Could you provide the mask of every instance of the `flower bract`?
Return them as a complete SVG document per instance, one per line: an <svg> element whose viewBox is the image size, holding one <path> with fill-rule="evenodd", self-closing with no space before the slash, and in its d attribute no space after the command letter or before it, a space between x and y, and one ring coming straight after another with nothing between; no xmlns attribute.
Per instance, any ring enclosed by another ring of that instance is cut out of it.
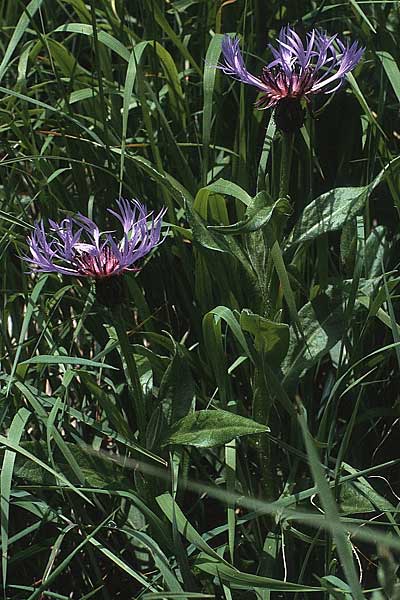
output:
<svg viewBox="0 0 400 600"><path fill-rule="evenodd" d="M135 200L130 201L121 198L117 202L118 211L108 210L119 222L123 233L117 237L114 232L101 232L94 221L79 213L75 218L69 217L59 222L49 220L50 230L46 233L43 221L35 223L34 230L28 238L29 255L23 259L30 264L33 271L49 273L51 272L82 277L91 277L98 280L122 274L123 272L137 270L136 263L150 252L160 241L162 218L166 211L162 210L155 216L148 212L145 206Z"/></svg>

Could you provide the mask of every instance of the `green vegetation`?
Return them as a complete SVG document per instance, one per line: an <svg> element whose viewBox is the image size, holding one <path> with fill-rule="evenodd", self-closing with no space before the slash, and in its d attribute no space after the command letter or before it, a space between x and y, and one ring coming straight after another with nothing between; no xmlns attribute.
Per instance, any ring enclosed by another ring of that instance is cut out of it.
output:
<svg viewBox="0 0 400 600"><path fill-rule="evenodd" d="M400 326L399 300L400 135L399 2L312 0L24 0L0 1L0 242L1 278L0 465L1 587L4 599L187 600L197 598L235 600L400 599L396 573L400 548L399 512ZM107 211L119 196L138 199L156 213L166 206L161 244L140 263L140 271L125 274L126 304L110 309L98 302L94 284L88 278L28 273L26 240L38 218L61 220L79 212L94 218L106 232L114 227ZM303 128L290 137L278 132L271 109L255 109L256 89L239 84L217 70L223 33L238 33L247 67L256 75L272 59L268 46L288 22L302 35L316 27L366 47L364 57L337 94L314 97Z"/></svg>

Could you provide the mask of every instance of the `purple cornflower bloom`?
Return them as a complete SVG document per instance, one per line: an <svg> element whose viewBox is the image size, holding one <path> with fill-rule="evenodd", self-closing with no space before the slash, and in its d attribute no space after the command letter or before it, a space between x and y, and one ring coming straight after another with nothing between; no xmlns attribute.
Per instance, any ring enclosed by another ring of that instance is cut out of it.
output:
<svg viewBox="0 0 400 600"><path fill-rule="evenodd" d="M297 105L300 110L301 99L309 102L312 95L320 93L330 94L336 91L343 83L346 75L355 67L365 51L356 42L344 44L336 34L330 37L318 30L313 30L308 34L305 44L289 25L282 28L277 39L278 47L269 46L274 58L268 65L264 66L260 78L256 77L247 71L239 46L239 39L225 35L222 44L222 50L224 62L218 66L225 74L243 83L251 85L259 89L262 93L256 104L257 108L264 109L272 107L278 107L283 100L286 107Z"/></svg>
<svg viewBox="0 0 400 600"><path fill-rule="evenodd" d="M130 201L121 198L117 201L118 211L107 210L120 221L123 231L121 238L117 239L109 232L101 233L95 222L79 213L76 218L67 217L59 223L50 220L50 233L45 232L43 221L36 222L33 233L27 238L31 257L25 255L24 260L30 263L33 271L50 273L51 272L82 277L91 277L98 281L130 271L139 270L134 265L160 243L161 221L167 209L162 210L148 222L149 214L145 206L135 200Z"/></svg>

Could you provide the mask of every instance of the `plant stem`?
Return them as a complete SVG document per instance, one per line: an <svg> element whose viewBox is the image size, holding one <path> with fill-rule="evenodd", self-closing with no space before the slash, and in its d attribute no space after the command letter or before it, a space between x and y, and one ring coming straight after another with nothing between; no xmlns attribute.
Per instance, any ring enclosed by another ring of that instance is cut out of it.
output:
<svg viewBox="0 0 400 600"><path fill-rule="evenodd" d="M273 313L277 311L271 298L271 285L274 275L274 267L283 288L286 292L285 296L293 319L296 314L291 302L292 294L288 292L290 285L280 252L279 243L282 237L286 221L286 217L282 215L277 215L273 226L264 231L265 244L269 249L265 273L266 285L265 309ZM269 392L269 388L264 368L265 357L260 353L260 362L255 369L255 386L254 411L256 420L264 424L269 423L272 415L273 399ZM268 500L274 500L278 492L278 485L271 442L264 435L259 442L261 473L261 484L264 496ZM279 191L279 199L287 196L289 192L290 177L294 137L294 133L282 133ZM269 523L269 529L273 525Z"/></svg>
<svg viewBox="0 0 400 600"><path fill-rule="evenodd" d="M253 385L254 389L253 406L253 416L256 421L265 425L269 425L272 405L273 400L268 389L263 366L264 356L261 350L258 362L255 369ZM257 441L259 453L260 469L260 483L264 499L271 502L277 498L277 486L275 466L273 461L271 443L269 439L266 435L261 435Z"/></svg>
<svg viewBox="0 0 400 600"><path fill-rule="evenodd" d="M268 295L270 295L273 275L272 264L274 265L284 292L292 317L296 313L293 310L292 294L290 288L290 284L287 278L286 270L282 260L280 249L280 245L283 237L284 230L287 220L286 215L277 215L274 221L274 227L268 229L268 238L266 242L269 247L268 265L268 269L266 273ZM290 180L294 139L295 134L282 132L281 145L281 161L280 165L279 198L283 198L288 196L290 187ZM271 297L269 299L271 304Z"/></svg>
<svg viewBox="0 0 400 600"><path fill-rule="evenodd" d="M111 311L113 324L115 329L120 347L121 355L123 358L125 373L128 381L128 385L131 391L133 399L134 416L139 435L139 440L144 440L146 428L146 414L142 388L132 348L131 348L126 329L126 325L121 306L117 306Z"/></svg>
<svg viewBox="0 0 400 600"><path fill-rule="evenodd" d="M282 133L281 152L280 174L279 189L279 198L287 196L289 192L290 177L292 161L292 156L294 137L294 133Z"/></svg>

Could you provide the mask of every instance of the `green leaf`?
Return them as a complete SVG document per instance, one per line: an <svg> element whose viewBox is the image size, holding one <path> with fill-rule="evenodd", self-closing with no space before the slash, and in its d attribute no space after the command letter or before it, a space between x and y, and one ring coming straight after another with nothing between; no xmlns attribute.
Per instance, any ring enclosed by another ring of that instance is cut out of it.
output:
<svg viewBox="0 0 400 600"><path fill-rule="evenodd" d="M193 205L194 210L206 221L209 219L214 220L225 225L229 225L229 220L227 211L225 198L221 195L206 188L201 188L196 195Z"/></svg>
<svg viewBox="0 0 400 600"><path fill-rule="evenodd" d="M252 434L256 434L268 432L269 428L247 418L222 410L200 410L185 417L172 426L165 444L182 444L208 448L228 443L236 437Z"/></svg>
<svg viewBox="0 0 400 600"><path fill-rule="evenodd" d="M4 211L0 210L0 220L4 220L17 226L26 229L33 229L33 225L24 221L18 217L12 215Z"/></svg>
<svg viewBox="0 0 400 600"><path fill-rule="evenodd" d="M256 575L244 573L231 566L217 560L213 560L208 556L200 555L195 564L197 568L212 575L220 577L223 581L230 582L236 587L245 589L262 588L277 592L319 592L324 588L310 586L306 586L294 583Z"/></svg>
<svg viewBox="0 0 400 600"><path fill-rule="evenodd" d="M167 411L168 424L173 423L187 415L193 404L195 396L195 385L184 349L178 344L175 345L175 355L167 368L161 381L158 398L164 405Z"/></svg>
<svg viewBox="0 0 400 600"><path fill-rule="evenodd" d="M79 466L85 477L85 482L88 486L105 489L112 488L129 490L132 486L132 480L130 471L123 468L114 460L105 453L96 451L89 446L85 448L70 442L65 442L65 444ZM55 483L55 479L53 475L31 460L27 460L22 456L18 456L14 472L17 477L39 485L51 485ZM52 457L60 472L72 483L77 484L81 483L77 478L71 465L67 463L60 451L56 447ZM28 451L43 462L47 463L49 459L46 443L42 441L38 442L21 442L21 447Z"/></svg>
<svg viewBox="0 0 400 600"><path fill-rule="evenodd" d="M209 226L208 229L226 234L234 234L254 232L265 226L271 219L275 212L286 215L290 214L291 210L289 202L285 199L278 199L275 203L271 204L271 200L267 193L262 191L253 198L247 208L245 214L245 219L229 226Z"/></svg>
<svg viewBox="0 0 400 600"><path fill-rule="evenodd" d="M193 234L194 241L204 248L215 251L230 254L230 252L223 238L218 236L208 229L205 223L198 213L189 205L187 205L188 218Z"/></svg>
<svg viewBox="0 0 400 600"><path fill-rule="evenodd" d="M82 77L85 73L85 70L80 66L76 58L65 46L59 42L48 37L46 40L46 45L48 50L51 54L53 60L60 70L63 76L68 77L73 77L74 74L78 74ZM44 41L39 45L44 47Z"/></svg>
<svg viewBox="0 0 400 600"><path fill-rule="evenodd" d="M377 51L376 54L381 62L387 76L389 80L396 95L398 102L400 102L400 70L396 62L396 61L390 53L385 51Z"/></svg>
<svg viewBox="0 0 400 600"><path fill-rule="evenodd" d="M345 482L340 487L340 493L338 501L339 505L339 509L341 513L348 514L367 513L376 512L376 507L372 502L368 495L359 490L357 485L352 482ZM381 498L381 502L385 499Z"/></svg>
<svg viewBox="0 0 400 600"><path fill-rule="evenodd" d="M382 272L382 263L384 259L385 251L388 245L386 238L386 228L382 226L376 226L371 232L366 240L364 252L365 276L368 279L380 276Z"/></svg>
<svg viewBox="0 0 400 600"><path fill-rule="evenodd" d="M107 427L104 421L100 422L77 410L69 406L64 405L63 411L77 421L85 424L85 427L88 427L101 436L109 436L117 442L134 452L138 452L164 466L168 463L164 460L148 450L146 450L135 442L131 435L128 439L119 434L110 427ZM44 407L49 405L52 409L57 401L50 396L41 395L35 388L17 381L14 385L20 390L24 397L31 405L35 412L44 420L47 413ZM79 373L80 377L84 374ZM57 443L57 437L55 439Z"/></svg>
<svg viewBox="0 0 400 600"><path fill-rule="evenodd" d="M9 392L18 363L22 347L23 342L27 334L31 319L32 319L33 313L39 301L42 290L48 279L48 275L39 278L34 287L31 294L23 321L19 337L17 350L16 351L7 388L7 393Z"/></svg>
<svg viewBox="0 0 400 600"><path fill-rule="evenodd" d="M223 37L221 34L216 34L211 40L206 53L203 80L203 108L202 131L203 155L203 182L207 183L208 161L210 146L211 134L213 119L212 121L213 111L213 95L217 69L215 69L221 52L221 44Z"/></svg>
<svg viewBox="0 0 400 600"><path fill-rule="evenodd" d="M212 192L224 195L228 195L233 197L239 200L248 207L251 204L252 200L251 196L244 190L238 185L233 182L222 179L219 179L215 182L210 184L204 188Z"/></svg>
<svg viewBox="0 0 400 600"><path fill-rule="evenodd" d="M342 228L345 223L352 220L362 209L373 188L373 184L360 187L350 187L336 188L320 196L314 200L305 208L290 237L290 245L298 244L307 240L315 239L322 234Z"/></svg>
<svg viewBox="0 0 400 600"><path fill-rule="evenodd" d="M182 126L184 126L186 122L186 115L184 109L184 96L181 83L176 65L173 58L163 45L156 41L151 40L147 42L149 48L156 52L163 69L169 93L169 103L178 120L178 115L182 121Z"/></svg>
<svg viewBox="0 0 400 600"><path fill-rule="evenodd" d="M78 495L86 501L90 502L81 491L74 486L62 473L56 471L52 468L43 460L42 460L35 455L28 451L26 449L23 444L19 444L15 443L6 437L0 434L0 443L18 454L18 459L21 455L33 462L58 479L62 483L70 488Z"/></svg>
<svg viewBox="0 0 400 600"><path fill-rule="evenodd" d="M342 228L345 223L352 220L357 214L361 212L366 202L370 195L380 183L389 175L393 175L394 170L398 168L400 161L398 156L384 167L370 184L360 187L348 187L336 188L320 196L307 205L292 232L289 239L289 245L296 245L307 240L314 239L319 236L330 231L334 231ZM353 75L349 74L349 80Z"/></svg>
<svg viewBox="0 0 400 600"><path fill-rule="evenodd" d="M132 97L134 82L136 75L136 67L138 59L135 50L131 52L126 72L123 98L122 121L121 149L120 172L120 181L119 196L122 196L122 189L124 170L126 143L127 130L129 114L129 108Z"/></svg>
<svg viewBox="0 0 400 600"><path fill-rule="evenodd" d="M239 350L244 353L245 357L253 361L253 355L248 345L245 337L237 319L232 311L228 308L224 306L219 306L205 314L203 321L202 328L207 361L213 371L218 388L218 395L222 406L226 406L231 396L231 391L225 346L226 342L226 335L223 331L222 326L222 321L224 321L232 333L237 343Z"/></svg>
<svg viewBox="0 0 400 600"><path fill-rule="evenodd" d="M340 484L339 506L342 513L352 514L374 512L382 512L387 513L396 512L396 508L375 490L365 477L360 477L352 481L344 482ZM352 475L356 475L358 471L347 463L343 463L342 468Z"/></svg>
<svg viewBox="0 0 400 600"><path fill-rule="evenodd" d="M56 107L31 97L17 92L11 88L6 88L0 85L0 93L6 97L10 95L38 107L56 114L59 118L62 117L66 119L85 132L92 141L100 146L105 146L95 132L88 128L80 121L76 119L69 114L64 112L61 112L59 107ZM21 159L17 158L18 162Z"/></svg>
<svg viewBox="0 0 400 600"><path fill-rule="evenodd" d="M224 236L212 231L207 227L206 223L194 208L188 203L186 207L188 219L193 233L193 238L195 242L205 249L215 251L229 255L238 260L246 274L247 281L252 285L255 280L255 274L249 261L241 246L236 241L233 237Z"/></svg>
<svg viewBox="0 0 400 600"><path fill-rule="evenodd" d="M6 590L7 569L8 563L7 559L8 553L9 531L9 520L10 498L13 471L15 465L16 453L8 448L5 452L0 473L0 486L1 492L0 503L1 515L0 513L1 533L2 561L3 589ZM8 438L14 443L18 444L26 425L28 419L31 415L30 411L23 407L15 414L8 433Z"/></svg>
<svg viewBox="0 0 400 600"><path fill-rule="evenodd" d="M0 82L7 68L14 51L29 25L30 22L41 5L44 0L31 0L22 13L20 18L13 32L11 39L5 52L0 67Z"/></svg>
<svg viewBox="0 0 400 600"><path fill-rule="evenodd" d="M122 43L105 31L99 30L97 34L99 42L103 44L120 56L127 62L129 62L130 56L130 52ZM71 33L76 33L88 36L93 37L93 29L92 25L81 23L68 23L57 28L52 33L62 32Z"/></svg>
<svg viewBox="0 0 400 600"><path fill-rule="evenodd" d="M267 354L268 361L276 364L280 364L286 355L289 347L289 326L284 323L273 322L259 315L252 313L250 310L246 309L241 312L240 321L241 328L255 336L255 343L257 350Z"/></svg>
<svg viewBox="0 0 400 600"><path fill-rule="evenodd" d="M344 582L336 576L331 575L329 576L325 576L319 579L322 585L326 586L331 598L337 600L351 600L351 588Z"/></svg>
<svg viewBox="0 0 400 600"><path fill-rule="evenodd" d="M297 326L299 331L304 335L298 313L296 304L296 300L292 289L286 267L278 241L277 239L271 247L270 252L271 257L282 288L283 294L287 304L292 321Z"/></svg>
<svg viewBox="0 0 400 600"><path fill-rule="evenodd" d="M210 365L214 374L218 389L218 396L222 407L225 407L229 401L230 389L224 339L221 320L215 313L211 311L204 316L202 325L203 335L207 361Z"/></svg>
<svg viewBox="0 0 400 600"><path fill-rule="evenodd" d="M20 363L21 365L32 364L42 364L55 365L66 364L71 365L91 367L106 368L114 370L118 370L117 367L108 364L87 359L67 356L59 355L55 356L51 355L39 355L26 360Z"/></svg>
<svg viewBox="0 0 400 600"><path fill-rule="evenodd" d="M373 35L377 33L375 28L362 9L357 1L358 0L349 0L349 2L353 9L354 13L359 15L363 21L367 24L368 28L372 31Z"/></svg>
<svg viewBox="0 0 400 600"><path fill-rule="evenodd" d="M173 498L170 493L167 492L157 497L156 501L165 516L188 541L204 553L211 557L225 563L223 558L219 556L215 550L210 546L209 546L204 538L195 528L186 517L179 506Z"/></svg>
<svg viewBox="0 0 400 600"><path fill-rule="evenodd" d="M246 356L252 360L253 358L245 337L241 329L238 321L231 309L225 306L218 306L209 312L214 315L217 320L224 320L232 332L238 344L239 348L243 351Z"/></svg>
<svg viewBox="0 0 400 600"><path fill-rule="evenodd" d="M184 58L190 63L198 75L202 76L202 71L188 50L187 46L175 32L173 28L169 24L163 13L163 9L156 3L154 3L150 0L146 0L149 12L166 34L179 50Z"/></svg>
<svg viewBox="0 0 400 600"><path fill-rule="evenodd" d="M310 469L316 486L323 510L328 519L334 524L332 533L335 541L339 558L349 586L352 592L352 597L356 600L366 600L361 587L354 563L351 544L348 537L347 533L340 520L338 509L321 463L312 437L308 427L305 409L299 402L298 419L301 428L309 462Z"/></svg>
<svg viewBox="0 0 400 600"><path fill-rule="evenodd" d="M103 410L106 417L109 423L115 430L117 432L126 439L134 439L134 435L127 422L125 416L117 407L111 394L104 391L101 388L97 383L94 376L88 373L80 373L80 377L82 380L85 387L87 387L95 400Z"/></svg>
<svg viewBox="0 0 400 600"><path fill-rule="evenodd" d="M376 114L372 111L355 78L352 73L348 73L346 78L351 87L354 94L361 106L365 112L368 119L371 125L378 129L381 134L385 137L385 133L376 118Z"/></svg>
<svg viewBox="0 0 400 600"><path fill-rule="evenodd" d="M282 366L284 375L283 384L286 390L291 390L297 384L300 377L329 351L342 337L345 327L345 323L341 297L336 295L331 298L326 294L320 294L313 301L306 304L299 312L299 317L304 337L299 340L293 328L291 328L289 350Z"/></svg>

